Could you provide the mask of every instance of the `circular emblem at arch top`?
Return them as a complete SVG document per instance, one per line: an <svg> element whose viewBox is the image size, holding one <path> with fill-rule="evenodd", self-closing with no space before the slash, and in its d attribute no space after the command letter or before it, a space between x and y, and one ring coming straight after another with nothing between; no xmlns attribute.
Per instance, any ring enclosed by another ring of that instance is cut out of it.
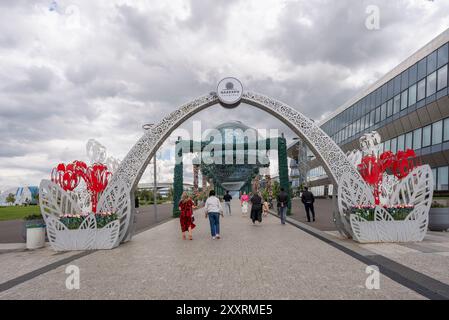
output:
<svg viewBox="0 0 449 320"><path fill-rule="evenodd" d="M237 79L233 77L228 77L223 79L218 83L217 90L217 95L221 105L227 108L233 108L239 105L243 94L243 86L241 82Z"/></svg>

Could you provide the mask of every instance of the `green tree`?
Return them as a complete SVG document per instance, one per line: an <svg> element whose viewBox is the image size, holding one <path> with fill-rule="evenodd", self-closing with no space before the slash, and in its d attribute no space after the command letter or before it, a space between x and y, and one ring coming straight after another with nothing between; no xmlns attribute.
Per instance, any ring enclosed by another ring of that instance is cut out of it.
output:
<svg viewBox="0 0 449 320"><path fill-rule="evenodd" d="M9 203L13 204L16 200L14 194L10 193L9 194L6 198L6 202Z"/></svg>
<svg viewBox="0 0 449 320"><path fill-rule="evenodd" d="M273 197L275 200L280 192L280 183L277 181L273 181L272 187L272 191Z"/></svg>

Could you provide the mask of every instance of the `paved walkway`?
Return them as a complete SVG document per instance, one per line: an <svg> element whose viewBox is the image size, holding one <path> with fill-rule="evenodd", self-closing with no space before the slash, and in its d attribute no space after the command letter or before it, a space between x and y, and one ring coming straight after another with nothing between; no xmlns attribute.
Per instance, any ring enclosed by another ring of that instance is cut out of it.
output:
<svg viewBox="0 0 449 320"><path fill-rule="evenodd" d="M315 237L290 225L281 226L277 217L268 216L261 225L253 226L248 217L241 217L236 201L233 205L234 216L221 219L222 240L211 240L208 223L201 210L196 213L197 226L193 241L183 241L180 235L179 220L173 220L136 235L133 240L111 251L99 251L88 253L73 252L58 254L48 248L31 252L0 253L0 299L214 299L422 299L423 297L414 291L399 284L385 276L381 275L380 290L369 290L364 286L367 277L365 264ZM65 269L70 263L79 267L81 288L77 290L67 290L65 284L66 278Z"/></svg>

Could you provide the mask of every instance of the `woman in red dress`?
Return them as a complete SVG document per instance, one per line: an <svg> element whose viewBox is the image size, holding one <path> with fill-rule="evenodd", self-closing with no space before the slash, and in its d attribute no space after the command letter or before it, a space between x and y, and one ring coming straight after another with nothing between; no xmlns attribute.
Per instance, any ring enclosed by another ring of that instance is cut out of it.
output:
<svg viewBox="0 0 449 320"><path fill-rule="evenodd" d="M184 192L182 196L181 200L179 203L179 209L181 212L180 217L180 221L182 233L182 236L183 240L186 240L185 232L188 231L189 233L189 240L193 240L192 235L192 229L196 228L193 222L194 219L193 214L193 209L197 208L195 207L194 203L186 192Z"/></svg>

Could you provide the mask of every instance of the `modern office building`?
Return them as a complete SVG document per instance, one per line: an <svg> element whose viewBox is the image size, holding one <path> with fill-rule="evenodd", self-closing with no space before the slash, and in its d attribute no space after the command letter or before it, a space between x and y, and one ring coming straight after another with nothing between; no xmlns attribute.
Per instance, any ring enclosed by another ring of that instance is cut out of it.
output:
<svg viewBox="0 0 449 320"><path fill-rule="evenodd" d="M363 134L373 131L379 132L382 138L382 150L395 152L399 150L414 149L422 162L430 165L433 169L435 181L435 190L439 193L449 193L449 108L448 85L448 54L449 28L447 30L400 64L371 86L340 107L320 123L321 128L346 152L359 148L359 139ZM307 182L313 189L317 195L327 195L332 193L332 187L326 174L317 159L313 158L307 164ZM299 143L295 143L289 147L289 157L298 160L299 148Z"/></svg>

